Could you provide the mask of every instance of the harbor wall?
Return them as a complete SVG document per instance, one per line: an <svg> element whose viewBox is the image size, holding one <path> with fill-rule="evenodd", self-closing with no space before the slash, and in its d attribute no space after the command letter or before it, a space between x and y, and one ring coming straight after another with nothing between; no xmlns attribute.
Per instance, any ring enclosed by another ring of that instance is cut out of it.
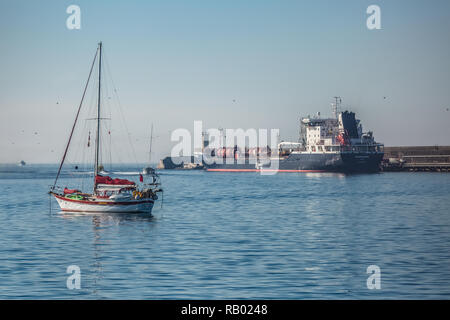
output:
<svg viewBox="0 0 450 320"><path fill-rule="evenodd" d="M384 171L439 171L450 172L450 146L397 146L395 147L384 147L384 153L385 151L382 167Z"/></svg>

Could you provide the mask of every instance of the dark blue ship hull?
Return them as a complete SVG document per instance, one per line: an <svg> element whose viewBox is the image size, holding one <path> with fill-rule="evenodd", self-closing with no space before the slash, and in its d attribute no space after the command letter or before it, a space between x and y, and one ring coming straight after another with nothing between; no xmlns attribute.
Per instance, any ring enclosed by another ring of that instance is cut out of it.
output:
<svg viewBox="0 0 450 320"><path fill-rule="evenodd" d="M299 153L297 154L293 153L286 157L280 159L277 166L276 160L271 162L258 165L256 159L243 159L239 160L229 159L224 159L223 163L204 164L207 171L216 171L247 172L263 170L285 172L319 172L366 173L376 172L380 171L380 165L383 157L383 153Z"/></svg>

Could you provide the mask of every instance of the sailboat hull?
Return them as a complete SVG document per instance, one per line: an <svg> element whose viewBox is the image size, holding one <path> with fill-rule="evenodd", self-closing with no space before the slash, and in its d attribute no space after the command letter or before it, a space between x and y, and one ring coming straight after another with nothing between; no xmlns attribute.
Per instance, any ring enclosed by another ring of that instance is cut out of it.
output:
<svg viewBox="0 0 450 320"><path fill-rule="evenodd" d="M141 200L134 200L123 202L107 201L109 200L101 201L90 201L69 199L59 195L53 194L55 197L62 211L79 212L87 212L110 213L151 213L155 201L149 199Z"/></svg>

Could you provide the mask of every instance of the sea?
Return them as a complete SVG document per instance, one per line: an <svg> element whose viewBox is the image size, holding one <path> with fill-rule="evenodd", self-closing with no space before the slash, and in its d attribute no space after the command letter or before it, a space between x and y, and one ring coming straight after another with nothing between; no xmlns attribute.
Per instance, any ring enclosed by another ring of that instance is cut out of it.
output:
<svg viewBox="0 0 450 320"><path fill-rule="evenodd" d="M281 173L274 175L261 175L257 173L221 173L198 170L163 170L159 172L164 192L156 203L151 214L97 214L63 213L47 191L54 181L57 165L0 165L0 299L450 299L450 173L388 173L349 175L316 173ZM143 168L136 165L123 165L115 168L112 176L138 180L136 173ZM58 185L70 187L84 175L73 168L63 169Z"/></svg>

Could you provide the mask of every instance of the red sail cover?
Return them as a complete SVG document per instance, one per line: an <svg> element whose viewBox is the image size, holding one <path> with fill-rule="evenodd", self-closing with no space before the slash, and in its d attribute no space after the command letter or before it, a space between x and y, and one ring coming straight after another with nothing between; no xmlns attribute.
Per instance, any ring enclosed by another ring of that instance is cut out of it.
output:
<svg viewBox="0 0 450 320"><path fill-rule="evenodd" d="M82 192L76 189L72 189L64 188L64 194L71 194L76 193L80 193Z"/></svg>
<svg viewBox="0 0 450 320"><path fill-rule="evenodd" d="M95 179L95 183L98 184L118 185L135 185L135 182L127 180L128 179L117 179L119 178L113 179L109 176L105 176L97 175Z"/></svg>

